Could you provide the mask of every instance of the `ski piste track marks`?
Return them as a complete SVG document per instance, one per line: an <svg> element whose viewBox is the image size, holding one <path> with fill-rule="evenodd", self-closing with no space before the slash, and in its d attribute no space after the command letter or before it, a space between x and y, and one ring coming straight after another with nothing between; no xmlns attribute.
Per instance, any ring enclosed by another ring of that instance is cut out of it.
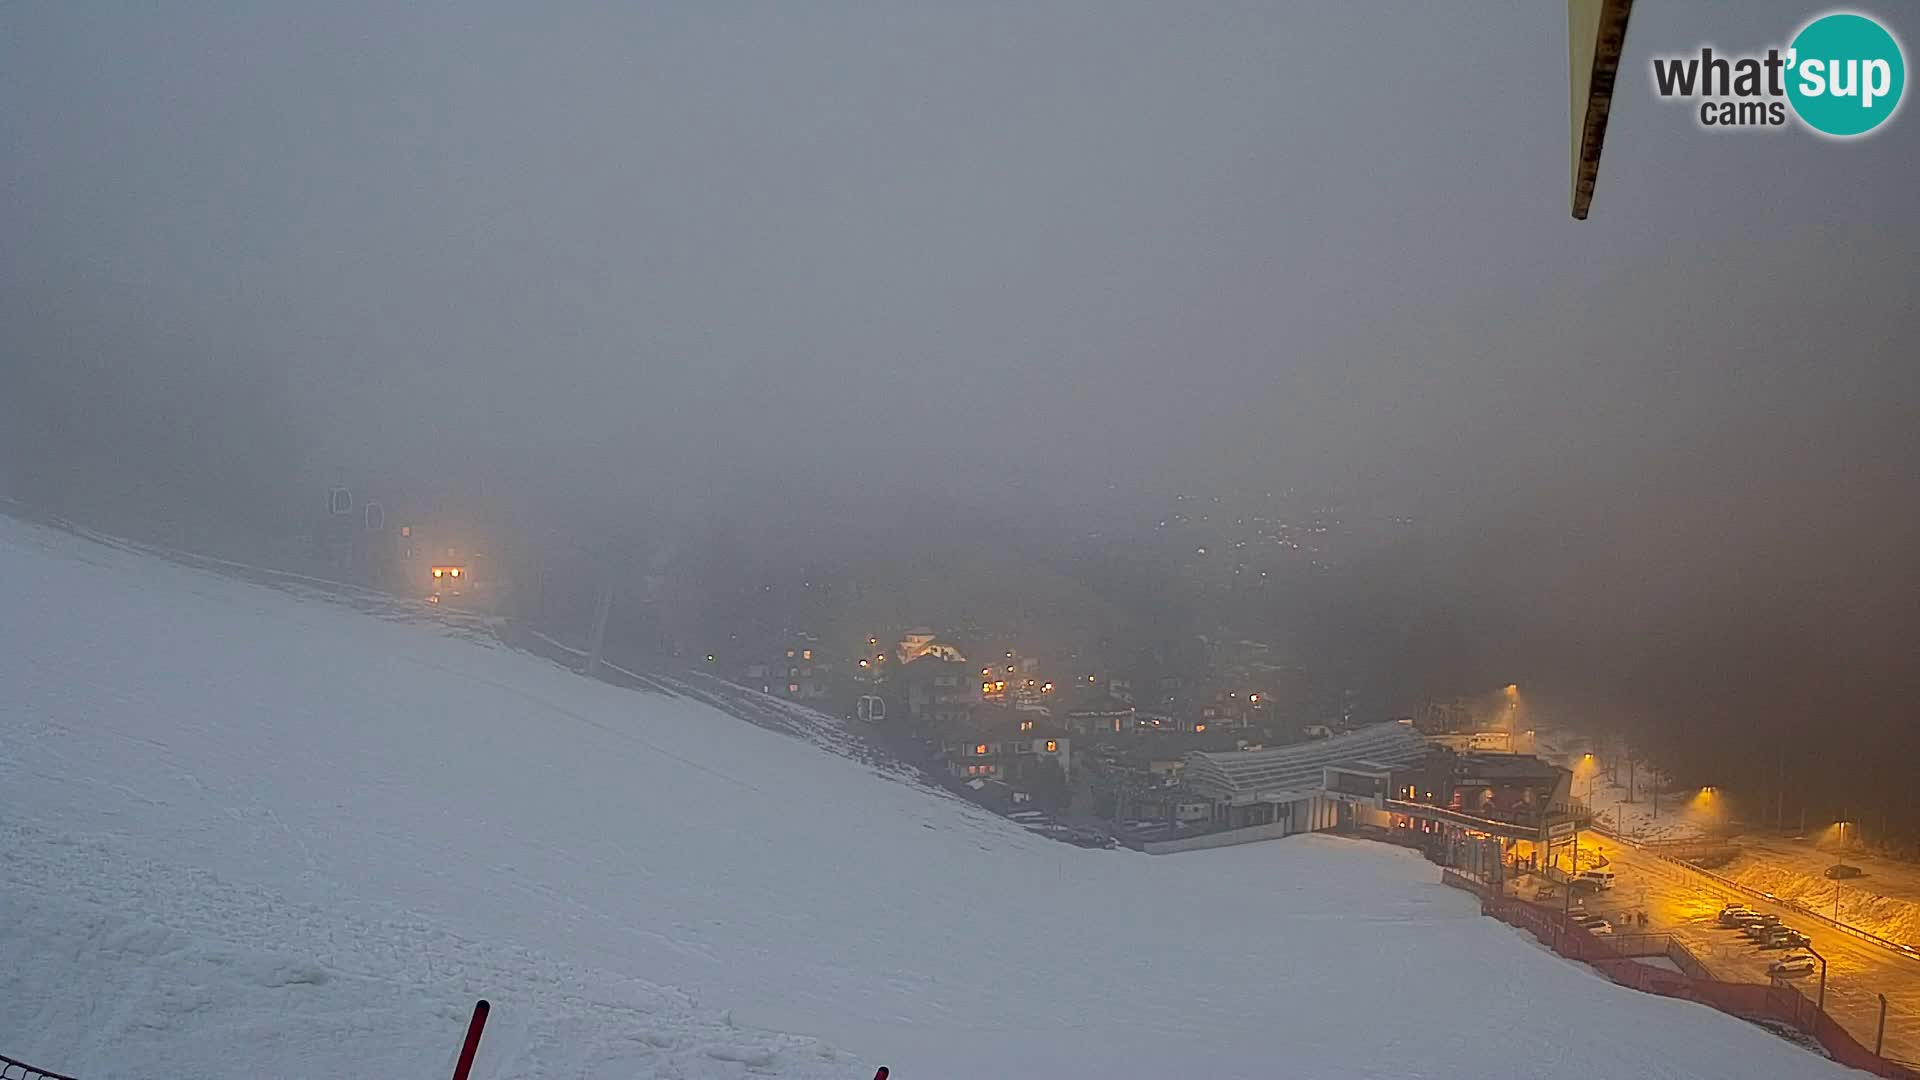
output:
<svg viewBox="0 0 1920 1080"><path fill-rule="evenodd" d="M117 838L68 835L0 823L0 848L12 853L0 889L5 909L36 923L5 939L71 962L117 968L129 1002L96 1002L83 1017L53 1015L34 1018L38 1027L85 1027L88 1042L110 1041L115 1030L189 1021L193 1013L234 1006L218 999L240 988L266 1006L291 993L336 999L335 1016L323 1008L313 1035L370 1040L361 1054L377 1060L382 1032L361 1030L367 1012L391 1015L398 1026L444 1026L449 1047L457 1045L466 1000L513 986L482 1047L495 1076L540 1077L617 1074L700 1077L707 1062L738 1062L811 1076L844 1076L853 1061L819 1040L736 1025L730 1013L702 1008L690 994L636 978L572 964L514 945L472 941L418 918L370 918L289 900L272 889L231 882L207 871L158 863L123 849ZM28 966L24 957L0 953L0 987ZM570 917L593 915L549 889L546 898ZM255 1038L298 1038L300 1031L251 1031ZM568 1046L598 1046L604 1055L584 1060ZM438 1076L438 1062L414 1062ZM408 1062L394 1061L394 1075L404 1074ZM169 971L164 985L148 969Z"/></svg>

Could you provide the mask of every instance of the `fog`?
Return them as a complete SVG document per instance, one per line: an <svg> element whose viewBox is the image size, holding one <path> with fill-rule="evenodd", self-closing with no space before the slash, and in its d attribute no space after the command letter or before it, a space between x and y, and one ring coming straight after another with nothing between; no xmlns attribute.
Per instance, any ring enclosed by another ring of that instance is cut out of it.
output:
<svg viewBox="0 0 1920 1080"><path fill-rule="evenodd" d="M0 494L74 515L235 548L302 528L330 484L440 492L505 535L575 551L687 545L716 528L829 562L943 541L957 574L966 532L1021 567L1060 561L1082 537L1150 527L1173 497L1317 492L1357 515L1414 523L1348 553L1335 585L1295 609L1296 634L1375 661L1382 706L1520 681L1552 707L1665 746L1675 772L1710 773L1699 747L1750 737L1796 745L1910 753L1920 625L1920 366L1915 366L1916 128L1911 108L1881 135L1844 145L1797 132L1707 132L1645 85L1653 51L1777 44L1808 15L1802 4L1645 3L1635 13L1591 221L1568 218L1565 13L1556 2L1455 5L1128 4L148 5L10 4L0 14L0 124L7 192L0 204ZM1112 622L1154 605L1080 582Z"/></svg>

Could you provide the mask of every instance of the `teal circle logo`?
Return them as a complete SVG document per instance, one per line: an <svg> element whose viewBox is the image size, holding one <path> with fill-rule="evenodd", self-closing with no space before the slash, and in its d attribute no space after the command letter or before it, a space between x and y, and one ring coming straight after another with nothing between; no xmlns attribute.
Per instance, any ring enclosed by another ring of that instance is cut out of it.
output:
<svg viewBox="0 0 1920 1080"><path fill-rule="evenodd" d="M1872 18L1852 13L1833 13L1814 19L1791 41L1787 93L1794 110L1804 122L1817 131L1836 138L1864 135L1881 125L1897 111L1904 91L1904 58L1899 43L1888 30Z"/></svg>

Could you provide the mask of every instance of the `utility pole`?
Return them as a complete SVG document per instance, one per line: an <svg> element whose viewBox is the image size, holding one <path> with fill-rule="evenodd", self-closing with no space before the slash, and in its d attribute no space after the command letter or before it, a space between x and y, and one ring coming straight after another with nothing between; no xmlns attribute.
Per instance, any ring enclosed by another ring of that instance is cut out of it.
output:
<svg viewBox="0 0 1920 1080"><path fill-rule="evenodd" d="M598 601L594 622L590 638L589 654L584 674L591 676L597 674L602 662L605 630L609 618L613 597L613 588L611 582L605 585Z"/></svg>
<svg viewBox="0 0 1920 1080"><path fill-rule="evenodd" d="M1882 1051L1887 1010L1887 1000L1884 993L1878 994L1880 1009L1874 1052L1876 1056L1880 1056Z"/></svg>
<svg viewBox="0 0 1920 1080"><path fill-rule="evenodd" d="M1785 781L1784 758L1784 747L1779 752L1777 761L1776 802L1776 828L1784 832L1784 791Z"/></svg>
<svg viewBox="0 0 1920 1080"><path fill-rule="evenodd" d="M1827 959L1808 945L1807 950L1819 959L1821 963L1821 970L1818 994L1817 1009L1824 1012L1824 1003L1827 980Z"/></svg>

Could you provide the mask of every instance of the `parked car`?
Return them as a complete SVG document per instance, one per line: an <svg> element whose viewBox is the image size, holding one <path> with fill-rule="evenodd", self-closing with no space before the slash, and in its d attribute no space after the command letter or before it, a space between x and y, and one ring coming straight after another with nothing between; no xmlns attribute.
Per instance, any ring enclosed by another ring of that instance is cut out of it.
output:
<svg viewBox="0 0 1920 1080"><path fill-rule="evenodd" d="M1602 935L1609 935L1614 933L1614 929L1606 919L1598 915L1586 912L1577 912L1568 916L1569 925L1579 927L1591 933Z"/></svg>
<svg viewBox="0 0 1920 1080"><path fill-rule="evenodd" d="M1787 976L1812 974L1815 966L1815 958L1802 952L1785 956L1769 965L1768 970L1770 974Z"/></svg>
<svg viewBox="0 0 1920 1080"><path fill-rule="evenodd" d="M1572 882L1575 886L1601 890L1609 890L1615 887L1615 875L1611 870L1591 870L1581 871Z"/></svg>
<svg viewBox="0 0 1920 1080"><path fill-rule="evenodd" d="M1760 921L1752 921L1742 925L1742 933L1746 936L1757 941L1771 936L1784 927L1777 920L1772 922Z"/></svg>
<svg viewBox="0 0 1920 1080"><path fill-rule="evenodd" d="M1745 921L1758 917L1759 913L1744 907L1735 907L1722 910L1718 918L1719 926L1730 928L1741 926Z"/></svg>
<svg viewBox="0 0 1920 1080"><path fill-rule="evenodd" d="M1857 866L1843 863L1839 863L1827 868L1824 872L1825 877L1832 879L1849 879L1864 876L1864 870Z"/></svg>
<svg viewBox="0 0 1920 1080"><path fill-rule="evenodd" d="M1761 940L1760 947L1764 949L1787 949L1800 948L1810 944L1810 938L1799 931L1783 927L1777 932Z"/></svg>

